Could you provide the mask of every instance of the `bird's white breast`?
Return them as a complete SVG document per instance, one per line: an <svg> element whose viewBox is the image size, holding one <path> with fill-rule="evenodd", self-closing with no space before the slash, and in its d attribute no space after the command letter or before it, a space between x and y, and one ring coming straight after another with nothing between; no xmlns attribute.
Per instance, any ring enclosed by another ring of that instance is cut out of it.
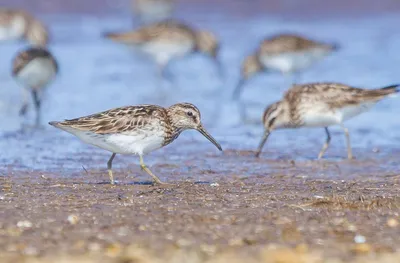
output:
<svg viewBox="0 0 400 263"><path fill-rule="evenodd" d="M262 55L260 60L264 67L268 69L272 69L283 73L287 73L296 71L304 69L310 66L314 63L320 60L328 54L328 51L317 48L319 49L314 49L306 51L300 52L286 52L281 54L273 55Z"/></svg>
<svg viewBox="0 0 400 263"><path fill-rule="evenodd" d="M169 63L172 59L185 56L192 52L194 45L193 41L188 40L180 42L175 41L171 41L165 40L167 41L152 41L142 45L141 48L142 51L147 54L154 58L159 65L163 66Z"/></svg>
<svg viewBox="0 0 400 263"><path fill-rule="evenodd" d="M164 140L164 133L163 129L150 130L140 130L140 131L122 134L114 133L116 134L96 134L92 132L78 130L66 127L59 127L62 129L73 134L79 138L83 141L87 143L109 151L114 153L123 154L140 154L140 155L149 153L162 147Z"/></svg>
<svg viewBox="0 0 400 263"><path fill-rule="evenodd" d="M17 76L18 81L19 81L25 86L30 87L34 89L39 89L45 86L55 77L56 73L54 65L49 59L41 58L36 58L31 61L23 68L19 72Z"/></svg>
<svg viewBox="0 0 400 263"><path fill-rule="evenodd" d="M24 18L21 16L14 16L10 22L11 23L0 25L0 41L16 40L22 38L24 34L26 26L26 22Z"/></svg>

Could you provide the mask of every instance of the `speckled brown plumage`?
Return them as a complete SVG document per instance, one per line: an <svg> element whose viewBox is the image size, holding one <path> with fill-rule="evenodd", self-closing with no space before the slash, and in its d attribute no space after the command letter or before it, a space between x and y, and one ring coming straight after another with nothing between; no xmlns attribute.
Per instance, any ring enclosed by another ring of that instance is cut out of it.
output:
<svg viewBox="0 0 400 263"><path fill-rule="evenodd" d="M133 44L142 44L147 42L156 40L160 39L164 39L171 42L176 41L180 41L188 39L195 39L195 30L185 24L178 22L174 20L167 20L163 21L141 27L133 31L116 33L106 33L105 35L106 37L116 41L127 41Z"/></svg>
<svg viewBox="0 0 400 263"><path fill-rule="evenodd" d="M138 105L136 106L129 106L111 109L106 111L78 118L66 120L61 122L53 122L52 125L67 127L83 131L88 131L102 135L119 133L122 134L130 134L143 129L153 126L158 129L162 129L165 134L163 145L167 145L177 138L184 129L177 124L172 115L177 113L173 109L174 105L169 108L165 108L155 105ZM194 122L200 123L201 116L199 111L193 104L187 103L179 103L179 110L190 110L195 113L192 117Z"/></svg>
<svg viewBox="0 0 400 263"><path fill-rule="evenodd" d="M201 116L199 110L193 104L187 103L179 103L166 108L155 105L143 105L122 107L83 117L57 122L50 122L49 124L73 134L85 142L109 151L113 153L110 158L107 164L111 183L114 183L112 171L112 162L116 154L139 154L141 166L158 184L163 182L150 171L144 163L143 159L143 155L156 150L170 143L176 139L182 131L189 129L194 129L198 131L203 135L220 150L223 150L216 140L206 131L201 122Z"/></svg>
<svg viewBox="0 0 400 263"><path fill-rule="evenodd" d="M342 123L368 110L372 107L380 100L392 94L399 92L399 85L393 85L378 89L361 89L338 83L309 83L311 84L295 85L286 92L282 100L272 104L264 111L263 122L265 129L264 136L259 146L256 156L259 156L264 145L270 133L274 130L287 128L316 127L324 128L327 136L326 141L317 158L322 158L322 157L329 145L331 139L328 127L334 125L340 125L344 131L346 136L348 159L353 158L350 142L349 131Z"/></svg>
<svg viewBox="0 0 400 263"><path fill-rule="evenodd" d="M279 54L287 52L299 52L315 48L320 47L328 49L337 49L337 45L328 44L312 40L298 35L288 34L281 34L267 38L262 41L258 50L259 55L269 54L267 55Z"/></svg>
<svg viewBox="0 0 400 263"><path fill-rule="evenodd" d="M311 107L315 103L325 103L332 110L336 108L345 107L370 101L375 102L389 95L397 92L398 85L394 85L379 89L374 89L372 90L353 87L338 83L311 83L313 84L295 85L285 93L283 100L287 101L290 106L292 112L299 112L300 107L308 105ZM297 114L292 113L293 116Z"/></svg>
<svg viewBox="0 0 400 263"><path fill-rule="evenodd" d="M182 52L175 51L175 54L171 54L172 57L161 63L163 65L173 58L194 52L201 52L209 55L213 58L216 58L219 47L218 40L213 33L203 30L197 30L184 23L171 19L143 26L132 31L124 32L113 32L105 33L104 37L108 38L116 42L141 48L148 47L143 51L151 54L157 61L158 54L164 52L162 49L160 44L166 44L164 47L167 53L172 44L177 50L180 45ZM157 42L156 49L153 45Z"/></svg>

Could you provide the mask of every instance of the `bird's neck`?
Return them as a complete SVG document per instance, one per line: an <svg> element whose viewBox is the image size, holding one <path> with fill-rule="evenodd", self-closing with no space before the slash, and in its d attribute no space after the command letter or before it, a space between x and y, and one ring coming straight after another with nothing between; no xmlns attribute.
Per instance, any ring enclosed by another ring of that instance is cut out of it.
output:
<svg viewBox="0 0 400 263"><path fill-rule="evenodd" d="M177 139L180 134L184 129L176 125L172 116L172 113L171 113L167 111L167 117L166 130L166 134L164 142L164 145L166 145Z"/></svg>

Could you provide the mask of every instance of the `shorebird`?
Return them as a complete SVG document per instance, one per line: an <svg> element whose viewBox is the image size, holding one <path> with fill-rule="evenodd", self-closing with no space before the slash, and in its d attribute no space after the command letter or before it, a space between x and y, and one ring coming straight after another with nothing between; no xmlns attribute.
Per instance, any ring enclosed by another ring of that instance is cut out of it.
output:
<svg viewBox="0 0 400 263"><path fill-rule="evenodd" d="M264 39L259 46L254 54L247 57L242 64L241 74L241 78L234 91L233 98L235 99L239 98L242 88L248 79L256 75L257 73L271 71L278 71L285 75L289 75L307 68L318 61L322 59L334 51L338 49L338 45L318 42L297 35L287 34L281 34Z"/></svg>
<svg viewBox="0 0 400 263"><path fill-rule="evenodd" d="M133 11L136 17L138 17L141 22L146 24L147 23L151 23L161 21L169 18L172 16L174 9L174 0L132 0L132 5Z"/></svg>
<svg viewBox="0 0 400 263"><path fill-rule="evenodd" d="M23 91L24 99L23 104L20 110L20 115L25 115L27 111L29 103L29 94L31 92L36 110L36 125L40 125L40 110L42 94L48 85L55 77L58 72L58 65L56 60L52 54L47 50L43 48L32 47L18 53L13 62L12 74L15 79L24 87Z"/></svg>
<svg viewBox="0 0 400 263"><path fill-rule="evenodd" d="M112 152L112 154L107 164L108 171L111 184L114 184L112 169L112 162L116 154L134 154L139 155L141 168L151 176L156 183L163 184L163 182L155 175L150 170L145 164L143 160L143 155L154 151L171 143L179 136L182 131L189 129L194 129L198 131L217 147L221 152L222 149L219 143L206 131L201 122L201 117L200 112L195 105L187 103L179 103L166 108L154 105L142 105L117 108L91 115L74 119L57 122L50 122L49 124L72 134L87 143Z"/></svg>
<svg viewBox="0 0 400 263"><path fill-rule="evenodd" d="M318 159L322 158L329 145L331 137L329 132L328 127L334 125L340 125L344 131L346 138L348 160L353 158L348 129L343 125L343 122L367 111L379 101L386 97L399 91L399 85L394 85L378 89L364 89L352 87L343 84L335 83L311 83L313 84L295 85L287 91L282 100L272 104L265 111L262 120L265 128L265 132L255 157L259 157L263 147L269 136L273 130L288 128L315 127L320 127L325 129L326 135L326 140L318 156Z"/></svg>
<svg viewBox="0 0 400 263"><path fill-rule="evenodd" d="M219 46L217 38L211 32L202 30L196 30L182 23L171 20L165 21L145 26L133 31L118 33L104 33L105 37L119 43L136 48L148 55L155 60L159 68L160 76L167 77L165 69L172 60L197 52L207 54L214 60L217 65L220 75L222 75L222 69L217 57Z"/></svg>
<svg viewBox="0 0 400 263"><path fill-rule="evenodd" d="M47 45L49 38L48 31L44 24L34 17L25 11L2 8L0 8L0 41L8 41L24 39L29 42L31 45L43 47Z"/></svg>

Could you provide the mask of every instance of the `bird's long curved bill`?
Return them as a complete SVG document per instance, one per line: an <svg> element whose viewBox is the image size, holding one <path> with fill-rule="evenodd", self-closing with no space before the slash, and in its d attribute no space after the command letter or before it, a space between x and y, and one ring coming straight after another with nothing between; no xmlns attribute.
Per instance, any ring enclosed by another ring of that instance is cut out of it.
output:
<svg viewBox="0 0 400 263"><path fill-rule="evenodd" d="M261 141L258 148L256 155L256 157L259 157L266 142L270 134L270 132L269 131L265 131L265 132Z"/></svg>
<svg viewBox="0 0 400 263"><path fill-rule="evenodd" d="M199 127L197 130L205 137L211 142L221 151L222 151L222 148L218 142L202 127Z"/></svg>
<svg viewBox="0 0 400 263"><path fill-rule="evenodd" d="M241 94L242 90L243 87L245 83L245 79L243 78L242 78L237 85L233 93L232 99L233 98L235 100L239 98Z"/></svg>

